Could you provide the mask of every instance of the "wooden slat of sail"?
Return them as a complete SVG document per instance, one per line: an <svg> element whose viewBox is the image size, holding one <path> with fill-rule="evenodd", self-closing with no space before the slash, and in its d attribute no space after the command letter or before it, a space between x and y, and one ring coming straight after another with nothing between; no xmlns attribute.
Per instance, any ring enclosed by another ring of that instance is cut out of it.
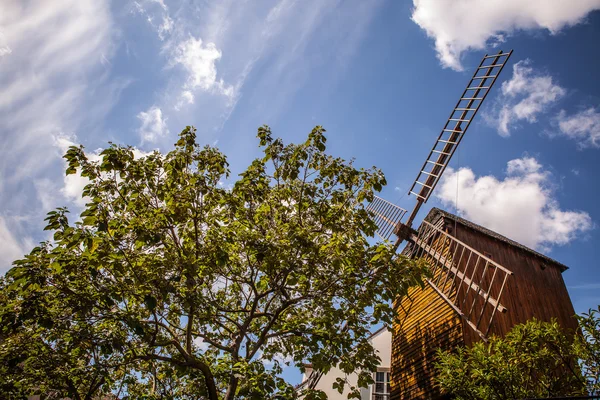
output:
<svg viewBox="0 0 600 400"><path fill-rule="evenodd" d="M449 304L451 308L463 318L467 325L475 331L482 339L486 339L497 312L507 312L506 307L501 304L501 297L511 271L435 226L424 220L417 235L412 237L413 244L411 257L425 259L429 264L431 275L426 281L437 294Z"/></svg>
<svg viewBox="0 0 600 400"><path fill-rule="evenodd" d="M367 205L366 209L373 213L375 222L378 228L376 233L382 240L389 240L390 236L394 233L395 228L407 211L404 209L375 195L373 201Z"/></svg>

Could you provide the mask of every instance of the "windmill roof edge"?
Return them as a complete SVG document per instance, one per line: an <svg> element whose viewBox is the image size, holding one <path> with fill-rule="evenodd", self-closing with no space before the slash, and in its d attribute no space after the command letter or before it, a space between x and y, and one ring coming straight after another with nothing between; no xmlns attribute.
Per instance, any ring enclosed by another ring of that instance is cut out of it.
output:
<svg viewBox="0 0 600 400"><path fill-rule="evenodd" d="M441 217L447 218L457 222L466 227L472 229L513 246L554 264L560 268L562 272L566 271L569 267L560 262L549 257L530 248L504 236L496 232L451 213L441 209L434 207L428 213L424 220L428 222L433 223Z"/></svg>

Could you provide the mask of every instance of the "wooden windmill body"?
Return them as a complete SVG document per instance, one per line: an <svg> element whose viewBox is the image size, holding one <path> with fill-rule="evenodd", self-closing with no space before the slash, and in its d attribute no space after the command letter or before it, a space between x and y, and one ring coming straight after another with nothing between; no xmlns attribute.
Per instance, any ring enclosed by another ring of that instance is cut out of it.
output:
<svg viewBox="0 0 600 400"><path fill-rule="evenodd" d="M434 381L435 354L438 348L448 350L458 346L469 346L492 335L503 336L515 325L534 318L545 321L557 320L562 327L572 332L577 328L574 310L561 274L568 268L560 263L492 231L434 207L425 219L419 231L403 252L411 256L425 258L431 268L432 276L424 288L412 288L409 294L396 302L397 321L393 327L391 375L392 399L435 399L441 397ZM502 266L510 266L510 272L505 272Z"/></svg>
<svg viewBox="0 0 600 400"><path fill-rule="evenodd" d="M437 349L451 349L460 345L468 346L478 341L485 340L491 335L503 336L516 324L525 322L533 317L546 321L556 319L565 329L576 330L574 310L561 274L567 267L508 238L454 215L436 208L432 209L416 231L411 226L422 204L427 202L467 129L512 53L500 53L484 56L437 139L409 192L418 199L405 224L401 222L407 211L381 198L376 198L368 207L375 217L379 236L387 240L394 234L397 238L396 247L404 241L408 242L402 253L408 256L426 259L430 272L425 288L413 288L408 295L396 301L395 308L398 317L393 327L391 377L391 399L439 399L441 395L435 385L433 366Z"/></svg>

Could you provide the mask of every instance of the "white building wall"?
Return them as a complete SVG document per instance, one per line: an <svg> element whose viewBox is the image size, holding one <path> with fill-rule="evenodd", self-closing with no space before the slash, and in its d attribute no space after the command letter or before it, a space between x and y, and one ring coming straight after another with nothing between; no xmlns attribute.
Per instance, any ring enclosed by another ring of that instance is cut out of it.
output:
<svg viewBox="0 0 600 400"><path fill-rule="evenodd" d="M372 346L376 349L381 360L380 368L391 368L391 349L392 335L390 331L384 328L381 333L375 335L371 338Z"/></svg>
<svg viewBox="0 0 600 400"><path fill-rule="evenodd" d="M378 369L389 371L391 363L391 342L392 336L390 331L386 329L382 329L379 331L375 332L370 340L382 362ZM329 400L346 400L349 392L347 384L344 391L341 395L337 390L331 387L338 377L344 377L345 375L337 368L332 368L328 373L322 376L315 388L322 391L327 395ZM357 373L345 376L350 384L356 387L358 377ZM370 400L371 392L370 388L361 390L361 400ZM309 376L313 369L307 368L303 377L303 383Z"/></svg>

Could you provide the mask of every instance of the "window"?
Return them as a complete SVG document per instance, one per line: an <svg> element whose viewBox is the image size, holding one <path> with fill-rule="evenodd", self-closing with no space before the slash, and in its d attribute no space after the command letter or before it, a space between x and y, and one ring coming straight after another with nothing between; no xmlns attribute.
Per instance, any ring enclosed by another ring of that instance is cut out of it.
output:
<svg viewBox="0 0 600 400"><path fill-rule="evenodd" d="M375 383L373 387L372 394L372 400L389 400L390 396L390 372L376 372L375 377Z"/></svg>

